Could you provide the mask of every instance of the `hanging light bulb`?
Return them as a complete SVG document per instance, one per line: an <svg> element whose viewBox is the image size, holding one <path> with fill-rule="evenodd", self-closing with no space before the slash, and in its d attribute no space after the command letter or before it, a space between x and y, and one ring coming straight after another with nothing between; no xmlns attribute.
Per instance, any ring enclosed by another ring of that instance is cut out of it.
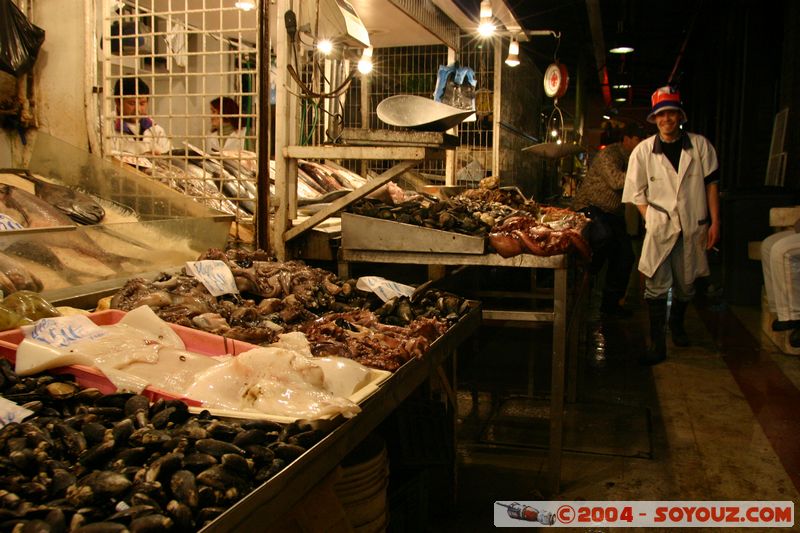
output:
<svg viewBox="0 0 800 533"><path fill-rule="evenodd" d="M481 36L486 37L491 36L495 30L495 26L493 22L493 17L491 4L491 0L482 0L480 6L480 23L478 28L478 32Z"/></svg>
<svg viewBox="0 0 800 533"><path fill-rule="evenodd" d="M616 54L625 54L632 53L634 49L630 41L631 37L624 29L624 24L622 20L619 20L617 24L617 32L610 48L609 49L609 53Z"/></svg>
<svg viewBox="0 0 800 533"><path fill-rule="evenodd" d="M520 64L519 55L519 43L517 39L516 35L514 35L511 40L509 46L508 56L505 62L508 66L512 67L516 67Z"/></svg>
<svg viewBox="0 0 800 533"><path fill-rule="evenodd" d="M333 44L331 40L327 39L322 39L317 43L317 47L318 51L324 55L330 55L333 50Z"/></svg>
<svg viewBox="0 0 800 533"><path fill-rule="evenodd" d="M235 7L243 11L249 11L255 9L255 2L252 0L240 0L235 2Z"/></svg>
<svg viewBox="0 0 800 533"><path fill-rule="evenodd" d="M555 138L558 137L558 130L554 128L555 129L552 129L550 133L551 137Z"/></svg>
<svg viewBox="0 0 800 533"><path fill-rule="evenodd" d="M359 72L364 75L368 74L372 71L373 67L372 59L373 53L373 48L374 47L370 46L363 51L357 67Z"/></svg>

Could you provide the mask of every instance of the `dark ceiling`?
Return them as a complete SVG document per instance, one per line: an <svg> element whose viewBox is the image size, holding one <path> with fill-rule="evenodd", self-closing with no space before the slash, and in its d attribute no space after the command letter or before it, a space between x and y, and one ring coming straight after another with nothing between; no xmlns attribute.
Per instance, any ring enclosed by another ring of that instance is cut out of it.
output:
<svg viewBox="0 0 800 533"><path fill-rule="evenodd" d="M506 0L525 30L551 29L562 33L557 57L574 74L581 62L588 75L586 81L590 93L602 98L602 65L606 67L612 107L646 108L653 90L668 83L675 68L672 83L679 84L687 66L678 60L685 42L687 53L691 53L693 42L704 37L697 30L700 21L708 14L715 0L677 0L655 3L648 0ZM551 38L532 37L530 43L523 43L522 47L542 71L553 58L556 44ZM607 53L610 45L620 39L628 41L635 49L633 53L621 55ZM480 0L459 0L464 9L476 17L479 10ZM594 35L591 24L596 21L603 36ZM611 90L612 85L631 85L630 89ZM598 36L605 42L602 50L598 48ZM626 97L626 102L612 102L615 98Z"/></svg>
<svg viewBox="0 0 800 533"><path fill-rule="evenodd" d="M647 1L623 0L513 0L508 3L526 29L546 28L562 31L559 59L574 70L580 60L595 74L588 78L589 86L601 91L602 65L606 66L609 85L630 85L631 89L617 89L612 91L612 99L626 97L626 102L612 105L639 107L648 105L650 95L655 88L666 85L677 62L678 66L671 82L678 83L684 70L678 59L696 16L703 8L703 0L674 0L657 4ZM632 45L634 52L622 55L607 52L615 43ZM534 50L540 45L538 37L531 44ZM592 32L595 28L601 28L602 36ZM604 46L598 49L601 38ZM592 25L595 21L599 23L594 29Z"/></svg>

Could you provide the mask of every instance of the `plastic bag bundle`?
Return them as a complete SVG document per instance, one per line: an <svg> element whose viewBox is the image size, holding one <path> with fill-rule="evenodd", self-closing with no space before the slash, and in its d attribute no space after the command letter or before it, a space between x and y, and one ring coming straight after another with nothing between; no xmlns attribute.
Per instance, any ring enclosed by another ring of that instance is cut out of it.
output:
<svg viewBox="0 0 800 533"><path fill-rule="evenodd" d="M45 38L45 31L29 22L12 0L0 0L0 70L16 76L23 74L31 70L34 64L40 48Z"/></svg>

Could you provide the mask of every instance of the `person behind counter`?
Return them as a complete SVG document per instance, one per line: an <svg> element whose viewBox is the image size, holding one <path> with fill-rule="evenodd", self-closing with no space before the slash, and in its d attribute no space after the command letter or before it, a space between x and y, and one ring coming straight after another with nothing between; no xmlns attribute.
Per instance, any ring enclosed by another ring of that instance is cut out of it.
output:
<svg viewBox="0 0 800 533"><path fill-rule="evenodd" d="M241 127L242 121L238 104L232 99L228 97L218 97L210 101L212 134L208 137L206 147L208 151L218 152L223 151L240 151L245 149L246 128Z"/></svg>
<svg viewBox="0 0 800 533"><path fill-rule="evenodd" d="M163 128L155 123L148 115L150 88L144 81L138 78L124 78L117 81L114 88L115 104L117 116L114 125L115 134L111 140L111 154L128 163L138 166L151 166L144 156L165 154L171 150L171 143Z"/></svg>
<svg viewBox="0 0 800 533"><path fill-rule="evenodd" d="M573 209L584 213L593 221L589 231L590 243L592 247L592 272L597 273L607 261L607 266L603 287L600 310L603 315L609 317L626 317L632 314L622 306L621 302L625 295L634 261L632 245L626 226L622 196L629 156L633 150L646 135L641 125L631 121L622 128L622 140L608 145L596 155L589 168L586 177L579 186L573 202Z"/></svg>
<svg viewBox="0 0 800 533"><path fill-rule="evenodd" d="M696 278L710 275L706 251L713 248L720 236L718 181L718 162L714 146L703 136L682 131L682 126L687 120L679 92L670 86L656 89L651 98L652 108L647 120L658 127L658 134L643 141L632 151L629 161L622 201L636 206L645 222L646 231L638 269L645 275L645 298L649 309L651 342L647 352L640 359L641 364L654 365L666 359L665 331L668 293L672 289L672 308L669 322L673 343L677 346L689 346L683 322L687 307L695 292L694 283Z"/></svg>

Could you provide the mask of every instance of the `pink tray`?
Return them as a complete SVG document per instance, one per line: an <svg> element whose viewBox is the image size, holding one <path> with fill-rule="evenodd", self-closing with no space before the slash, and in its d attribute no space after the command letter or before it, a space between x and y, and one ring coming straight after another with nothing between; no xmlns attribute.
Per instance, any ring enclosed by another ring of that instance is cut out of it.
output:
<svg viewBox="0 0 800 533"><path fill-rule="evenodd" d="M198 330L170 323L169 325L185 343L187 350L198 353L211 356L228 354L235 355L258 347L255 345L237 340L230 339ZM55 374L67 373L75 376L78 383L83 386L96 388L105 394L116 392L116 386L95 368L82 365L74 365L48 370ZM20 329L0 332L0 356L15 364L17 347L25 337ZM120 321L125 315L124 311L112 309L89 314L88 317L98 326L112 325ZM153 387L147 386L141 394L148 397L152 402L161 399L180 399L192 406L198 407L202 405L199 401L175 395Z"/></svg>

